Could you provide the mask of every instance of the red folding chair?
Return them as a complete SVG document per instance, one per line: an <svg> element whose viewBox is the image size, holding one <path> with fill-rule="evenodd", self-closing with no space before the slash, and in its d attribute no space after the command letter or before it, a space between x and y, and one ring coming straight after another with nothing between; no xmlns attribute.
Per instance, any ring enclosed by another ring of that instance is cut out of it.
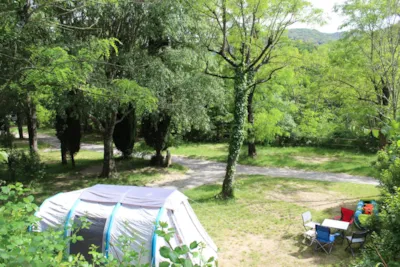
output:
<svg viewBox="0 0 400 267"><path fill-rule="evenodd" d="M354 219L354 213L356 213L352 210L342 207L341 210L341 214L340 216L336 216L332 219L348 222L351 224L353 223Z"/></svg>

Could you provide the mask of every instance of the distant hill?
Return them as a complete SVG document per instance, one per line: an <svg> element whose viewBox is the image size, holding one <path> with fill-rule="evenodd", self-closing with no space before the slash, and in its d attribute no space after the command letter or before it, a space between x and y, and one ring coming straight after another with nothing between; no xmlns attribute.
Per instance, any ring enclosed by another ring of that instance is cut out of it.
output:
<svg viewBox="0 0 400 267"><path fill-rule="evenodd" d="M328 42L337 40L341 38L342 34L341 32L331 33L323 33L317 30L311 29L301 28L297 28L299 29L289 29L288 32L288 37L294 40L301 40L308 43L311 43L320 45Z"/></svg>

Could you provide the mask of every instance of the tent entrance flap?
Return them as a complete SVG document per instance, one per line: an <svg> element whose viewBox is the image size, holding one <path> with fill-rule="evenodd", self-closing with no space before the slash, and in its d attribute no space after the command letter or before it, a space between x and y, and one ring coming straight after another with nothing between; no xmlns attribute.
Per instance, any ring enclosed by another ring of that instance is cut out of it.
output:
<svg viewBox="0 0 400 267"><path fill-rule="evenodd" d="M70 254L76 254L80 253L84 256L86 260L92 260L92 255L89 254L90 248L92 244L98 247L97 252L101 253L102 249L103 239L103 235L105 227L107 220L106 218L96 218L84 216L75 216L74 221L74 225L76 225L79 230L74 233L78 236L83 236L83 241L78 241L74 243L70 243ZM81 217L85 217L90 224L89 228L85 229L81 228Z"/></svg>

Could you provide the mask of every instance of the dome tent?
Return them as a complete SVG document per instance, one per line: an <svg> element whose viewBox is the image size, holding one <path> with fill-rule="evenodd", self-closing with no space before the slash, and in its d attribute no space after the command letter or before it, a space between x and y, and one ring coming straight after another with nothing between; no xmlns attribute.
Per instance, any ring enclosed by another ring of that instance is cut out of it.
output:
<svg viewBox="0 0 400 267"><path fill-rule="evenodd" d="M79 235L83 236L84 240L70 244L69 251L73 254L80 253L89 258L88 250L91 244L97 245L106 256L110 254L117 258L121 258L122 252L115 245L121 235L133 238L132 249L139 252L143 247L146 251L141 263L151 263L157 267L159 262L166 261L157 253L161 247L167 245L163 238L157 236L155 232L155 225L159 222L166 222L170 227L175 228L175 236L169 241L173 247L185 245L189 246L192 241L203 242L206 246L202 253L205 259L212 257L217 258L217 247L201 225L190 205L186 196L177 190L171 189L128 186L106 185L99 184L85 189L64 193L60 193L45 200L36 214L41 220L38 226L38 231L43 231L49 228L63 228L65 237L70 235L70 223L74 221L78 222L80 217L86 217L91 223L90 228L80 230Z"/></svg>

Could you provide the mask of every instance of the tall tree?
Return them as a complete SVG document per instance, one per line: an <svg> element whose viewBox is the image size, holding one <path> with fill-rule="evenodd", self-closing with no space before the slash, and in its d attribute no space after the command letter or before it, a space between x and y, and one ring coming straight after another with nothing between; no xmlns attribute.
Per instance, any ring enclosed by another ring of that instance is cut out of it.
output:
<svg viewBox="0 0 400 267"><path fill-rule="evenodd" d="M308 22L316 18L319 12L311 8L311 4L307 1L299 0L267 1L255 0L248 1L242 0L219 0L200 4L202 11L210 25L210 31L208 49L214 55L219 56L225 66L226 73L217 72L220 69L206 69L207 74L233 80L234 94L234 120L229 145L229 152L225 177L220 196L224 198L234 198L234 189L233 185L236 166L242 144L245 137L244 128L246 119L249 91L259 84L266 82L272 74L281 68L270 69L269 73L263 73L264 68L271 65L275 57L274 52L279 45L286 28L296 22ZM260 73L264 74L261 78Z"/></svg>
<svg viewBox="0 0 400 267"><path fill-rule="evenodd" d="M345 79L339 80L350 88L355 90L359 95L359 100L368 102L375 109L376 113L373 124L380 128L379 135L382 148L386 143L385 132L384 128L393 120L397 120L400 92L400 77L399 73L400 47L400 28L398 23L400 16L400 3L396 0L375 1L371 0L364 1L356 0L348 0L344 4L336 6L337 11L347 18L342 27L348 29L347 42L348 47L356 47L354 54L348 54L353 60L353 66L357 66L360 71L360 76L365 78L369 91L365 89L365 85L355 83L350 79Z"/></svg>
<svg viewBox="0 0 400 267"><path fill-rule="evenodd" d="M204 28L202 24L198 25L194 12L187 1L180 1L170 0L148 7L147 22L143 35L146 43L147 51L138 55L140 64L144 68L138 69L136 75L140 82L153 91L158 100L157 108L154 112L146 114L142 121L142 128L147 144L155 149L156 154L152 162L162 167L163 163L162 151L166 149L173 139L177 138L192 129L203 129L209 127L208 107L213 105L221 91L221 87L214 77L210 77L204 74L205 63L204 56L206 52L199 41L199 37L204 35Z"/></svg>

